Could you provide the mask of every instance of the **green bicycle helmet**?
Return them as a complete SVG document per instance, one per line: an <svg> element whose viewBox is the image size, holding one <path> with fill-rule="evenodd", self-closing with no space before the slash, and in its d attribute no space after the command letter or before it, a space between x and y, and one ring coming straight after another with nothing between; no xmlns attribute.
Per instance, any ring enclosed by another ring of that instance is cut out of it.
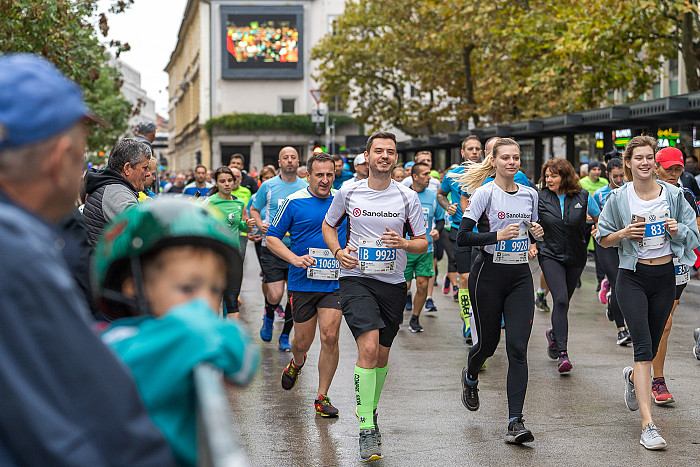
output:
<svg viewBox="0 0 700 467"><path fill-rule="evenodd" d="M210 248L223 256L227 265L227 282L229 286L241 278L242 272L242 261L239 253L234 247L237 240L231 230L225 225L223 215L217 210L204 207L200 204L178 199L159 199L132 207L115 218L105 229L100 237L94 255L91 274L96 301L102 304L104 299L131 307L136 314L145 314L149 312L143 289L141 269L141 257L154 254L165 248L177 246L193 246ZM125 298L121 293L121 287L126 277L134 277L137 294L136 302ZM106 311L107 319L122 317Z"/></svg>

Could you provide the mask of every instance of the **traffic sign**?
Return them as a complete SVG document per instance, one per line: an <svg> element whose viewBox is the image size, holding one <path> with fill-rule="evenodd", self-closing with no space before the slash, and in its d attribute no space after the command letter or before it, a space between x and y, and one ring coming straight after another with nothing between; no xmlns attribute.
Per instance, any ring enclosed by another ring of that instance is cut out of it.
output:
<svg viewBox="0 0 700 467"><path fill-rule="evenodd" d="M316 104L320 104L321 99L323 95L323 90L317 89L315 90L310 90L312 97L315 100Z"/></svg>
<svg viewBox="0 0 700 467"><path fill-rule="evenodd" d="M311 118L311 122L314 123L324 123L325 121L325 109L316 109L312 110Z"/></svg>

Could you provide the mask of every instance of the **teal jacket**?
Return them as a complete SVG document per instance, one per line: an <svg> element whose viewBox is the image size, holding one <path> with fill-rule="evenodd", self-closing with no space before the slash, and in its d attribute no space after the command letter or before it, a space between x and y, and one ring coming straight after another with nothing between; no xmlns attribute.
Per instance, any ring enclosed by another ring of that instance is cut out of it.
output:
<svg viewBox="0 0 700 467"><path fill-rule="evenodd" d="M259 351L250 341L247 332L235 322L220 320L203 300L195 300L172 308L162 317L145 316L116 320L102 335L102 339L130 369L143 400L154 422L161 430L172 448L175 458L180 465L195 465L197 461L196 430L196 404L194 390L193 368L199 363L207 362L221 369L228 380L238 384L245 384L252 378L259 364Z"/></svg>
<svg viewBox="0 0 700 467"><path fill-rule="evenodd" d="M674 238L666 231L666 240L670 242L671 249L675 256L685 265L692 266L697 258L692 250L700 245L700 234L697 226L695 213L684 197L682 190L668 183L656 180L663 188L669 205L670 217L678 221L678 233ZM609 196L598 221L598 231L595 239L599 242L601 238L623 229L630 224L632 214L629 206L627 190L632 189L634 183L628 183L612 191ZM639 243L629 239L623 238L617 247L621 268L635 271L638 258Z"/></svg>

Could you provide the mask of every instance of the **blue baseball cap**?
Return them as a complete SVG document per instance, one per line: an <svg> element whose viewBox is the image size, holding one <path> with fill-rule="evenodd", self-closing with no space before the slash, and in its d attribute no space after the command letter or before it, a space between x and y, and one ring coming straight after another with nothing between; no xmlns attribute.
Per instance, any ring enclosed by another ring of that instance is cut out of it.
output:
<svg viewBox="0 0 700 467"><path fill-rule="evenodd" d="M414 166L415 164L415 162L411 161L409 162L408 162L403 166L406 168L410 168Z"/></svg>
<svg viewBox="0 0 700 467"><path fill-rule="evenodd" d="M87 118L99 123L99 119L93 116L83 101L82 93L77 84L67 78L52 64L40 56L28 54L9 54L0 57L0 149L17 147L45 140L68 129L81 119Z"/></svg>

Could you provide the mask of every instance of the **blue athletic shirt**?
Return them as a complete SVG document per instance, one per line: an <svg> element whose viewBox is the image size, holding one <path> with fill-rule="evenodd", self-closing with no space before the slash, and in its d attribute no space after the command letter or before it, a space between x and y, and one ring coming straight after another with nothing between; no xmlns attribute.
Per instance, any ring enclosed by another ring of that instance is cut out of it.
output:
<svg viewBox="0 0 700 467"><path fill-rule="evenodd" d="M431 253L433 250L433 240L429 233L433 228L435 219L443 219L445 212L437 201L437 193L430 189L426 188L423 192L417 193L419 199L421 204L423 217L425 221L426 231L426 237L428 241L428 249L426 253Z"/></svg>
<svg viewBox="0 0 700 467"><path fill-rule="evenodd" d="M589 194L587 204L587 212L591 217L600 216L601 210L597 203L591 194ZM560 205L562 216L564 216L564 202L566 195L557 195Z"/></svg>
<svg viewBox="0 0 700 467"><path fill-rule="evenodd" d="M308 187L308 183L297 177L294 182L290 183L283 181L279 175L278 175L262 183L252 204L253 207L261 212L261 217L264 211L265 215L262 219L264 223L271 224L276 215L279 208L286 197L298 191ZM291 245L287 237L282 239L286 246ZM263 238L263 247L265 245Z"/></svg>
<svg viewBox="0 0 700 467"><path fill-rule="evenodd" d="M514 181L519 184L523 185L527 187L531 187L530 183L527 177L523 172L519 171L515 174L514 179ZM487 177L482 185L482 186L491 181L495 180L495 177Z"/></svg>
<svg viewBox="0 0 700 467"><path fill-rule="evenodd" d="M461 190L457 179L447 175L450 174L461 174L465 172L465 166L459 166L447 172L443 177L440 187L445 194L450 194L451 196L452 203L457 203L457 210L451 217L451 223L453 227L458 229L462 218L463 214L460 204L461 196L466 193Z"/></svg>
<svg viewBox="0 0 700 467"><path fill-rule="evenodd" d="M593 199L601 212L606 202L608 197L613 190L609 185L605 185L607 186L602 187L595 191L593 195Z"/></svg>
<svg viewBox="0 0 700 467"><path fill-rule="evenodd" d="M323 238L322 231L322 226L326 213L332 202L335 189L328 198L319 198L313 195L307 187L288 196L277 212L277 214L268 230L267 234L283 240L287 231L291 240L290 250L295 254L301 256L308 254L310 248L328 248ZM303 292L331 292L339 288L338 281L310 279L306 277L307 271L303 268L296 267L290 264L288 278L288 290ZM340 246L344 248L347 235L347 218L338 228L338 235Z"/></svg>
<svg viewBox="0 0 700 467"><path fill-rule="evenodd" d="M193 196L198 192L200 193L202 197L205 197L211 188L211 187L206 186L201 188L195 186L191 186L191 187L185 189L183 192L184 195Z"/></svg>

